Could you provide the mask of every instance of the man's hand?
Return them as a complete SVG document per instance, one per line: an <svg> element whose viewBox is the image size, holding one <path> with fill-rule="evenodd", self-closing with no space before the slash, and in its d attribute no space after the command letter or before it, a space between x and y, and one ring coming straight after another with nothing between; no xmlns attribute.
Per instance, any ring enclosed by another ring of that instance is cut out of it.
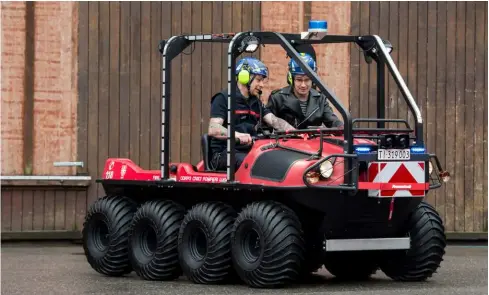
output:
<svg viewBox="0 0 489 295"><path fill-rule="evenodd" d="M235 138L238 139L239 139L239 143L245 145L250 145L252 143L252 139L250 134L245 133L235 132Z"/></svg>

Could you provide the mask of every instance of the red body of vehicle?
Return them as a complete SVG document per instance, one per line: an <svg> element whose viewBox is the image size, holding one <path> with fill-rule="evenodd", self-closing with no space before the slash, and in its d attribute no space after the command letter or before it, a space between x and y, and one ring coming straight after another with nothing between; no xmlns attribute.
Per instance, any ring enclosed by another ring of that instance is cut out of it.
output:
<svg viewBox="0 0 489 295"><path fill-rule="evenodd" d="M425 191L429 189L429 183L425 171L425 162L415 161L392 161L386 162L377 161L368 163L368 168L359 172L358 190L368 190L371 197L403 197L414 196L421 197L425 196ZM261 155L268 152L279 150L282 148L261 149L274 143L275 139L263 139L255 142L242 164L236 172L236 181L242 184L260 185L266 187L289 188L304 187L303 174L306 169L317 162L304 155L304 159L293 161L280 181L255 176L250 172ZM129 159L121 158L109 158L106 162L102 177L104 179L131 181L155 181L160 180L161 170L145 170ZM170 178L177 182L192 183L210 183L217 184L226 182L226 173L217 171L205 171L203 161L194 166L188 163L170 163L170 167L174 167L170 172ZM302 151L314 153L319 149L320 138L304 139L295 139L278 140L281 146L293 148ZM336 158L332 175L327 179L321 179L312 185L322 186L336 186L343 183L345 172L344 159ZM342 153L343 149L340 145L325 142L322 153L323 157L333 154ZM373 141L362 139L354 139L354 145L364 145L376 146ZM331 137L331 139L341 139L338 137Z"/></svg>

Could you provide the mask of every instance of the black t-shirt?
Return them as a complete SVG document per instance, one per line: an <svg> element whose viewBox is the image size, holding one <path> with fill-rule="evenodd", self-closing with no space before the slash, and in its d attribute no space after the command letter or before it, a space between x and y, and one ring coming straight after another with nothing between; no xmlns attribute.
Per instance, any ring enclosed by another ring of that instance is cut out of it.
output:
<svg viewBox="0 0 489 295"><path fill-rule="evenodd" d="M271 112L269 109L262 105L261 101L253 95L246 99L237 88L236 92L235 127L235 131L242 133L247 133L252 136L256 135L255 126L259 123L260 115L260 107L263 117ZM227 111L228 107L227 90L224 90L212 97L210 118L222 118L224 121L223 126L227 128L228 124L227 119ZM212 153L221 152L225 150L227 145L227 140L216 139L211 137L211 145ZM235 144L235 146L237 151L248 151L251 146Z"/></svg>

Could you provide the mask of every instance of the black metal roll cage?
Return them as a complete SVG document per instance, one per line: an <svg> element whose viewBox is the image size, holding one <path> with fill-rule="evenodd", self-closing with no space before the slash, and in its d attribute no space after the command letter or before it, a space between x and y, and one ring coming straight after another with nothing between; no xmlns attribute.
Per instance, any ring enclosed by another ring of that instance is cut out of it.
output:
<svg viewBox="0 0 489 295"><path fill-rule="evenodd" d="M227 113L228 117L227 152L227 182L235 182L235 136L234 115L237 84L234 72L237 57L242 54L242 42L246 37L253 36L257 38L260 44L278 44L301 66L312 81L328 99L341 114L345 126L342 130L328 129L323 131L344 133L344 153L349 155L353 154L353 131L369 131L376 132L393 130L384 129L384 122L399 122L399 120L384 120L385 96L385 88L384 81L386 64L398 86L415 119L415 146L423 146L423 123L421 113L416 103L391 57L382 39L376 35L358 36L336 35L327 35L320 39L301 39L301 34L296 34L272 32L250 31L229 34L179 35L160 42L159 49L162 56L162 120L161 133L162 139L161 162L161 180L169 180L170 138L170 130L169 125L170 121L171 69L171 61L194 42L204 42L229 43L228 50L228 106ZM377 66L377 119L362 119L352 120L350 112L345 108L333 93L320 79L318 75L301 59L299 53L295 50L294 45L305 44L324 44L326 43L355 43L363 49L367 62L375 59ZM377 128L354 129L352 124L356 121L368 121L377 123ZM346 162L348 168L345 177L345 184L351 186L353 180L351 172L352 158L346 157ZM293 132L309 132L312 130L308 129ZM401 131L412 131L407 128ZM400 120L404 122L409 126L405 120Z"/></svg>

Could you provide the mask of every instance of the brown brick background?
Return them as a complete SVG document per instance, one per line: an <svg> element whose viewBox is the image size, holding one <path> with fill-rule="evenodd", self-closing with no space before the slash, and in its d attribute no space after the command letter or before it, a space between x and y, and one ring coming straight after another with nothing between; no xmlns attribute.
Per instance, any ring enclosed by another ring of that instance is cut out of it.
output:
<svg viewBox="0 0 489 295"><path fill-rule="evenodd" d="M74 161L76 154L76 114L77 92L76 82L77 72L76 68L77 28L77 10L75 4L66 2L37 2L35 6L35 22L36 32L35 37L36 57L35 61L34 114L35 133L34 148L34 174L66 174L70 172L68 168L56 168L51 164L55 161Z"/></svg>
<svg viewBox="0 0 489 295"><path fill-rule="evenodd" d="M23 157L22 151L23 149L23 108L24 90L23 86L24 76L25 25L25 3L21 2L1 2L1 97L1 160L2 174L23 174L23 169L22 165Z"/></svg>
<svg viewBox="0 0 489 295"><path fill-rule="evenodd" d="M66 2L35 2L34 7L35 26L34 45L34 102L33 175L72 174L71 168L55 168L52 163L56 161L76 161L76 147L77 59L76 53L77 43L77 4ZM25 3L19 2L2 2L1 6L2 10L2 109L1 132L2 148L1 161L3 175L23 174L23 121L25 34Z"/></svg>
<svg viewBox="0 0 489 295"><path fill-rule="evenodd" d="M342 102L346 108L348 108L349 98L349 91L350 83L349 79L350 67L350 44L329 44L327 45L316 45L315 48L319 65L320 77ZM328 21L328 34L337 35L350 35L350 24L351 2L328 2L324 1L318 2L313 1L311 6L311 19L322 19Z"/></svg>
<svg viewBox="0 0 489 295"><path fill-rule="evenodd" d="M350 53L348 44L332 44L315 46L318 61L319 73L321 78L327 85L341 100L348 108L349 94L349 63ZM302 24L304 19L304 2L262 2L262 30L298 33L308 28L302 28ZM322 19L328 21L328 34L350 34L350 2L312 2L311 4L311 19ZM263 61L269 66L271 74L269 85L270 89L274 89L286 86L286 76L288 59L284 50L278 45L270 45L261 49Z"/></svg>
<svg viewBox="0 0 489 295"><path fill-rule="evenodd" d="M299 28L302 21L299 9L300 10L302 3L298 2L262 2L262 18L261 29L264 31L291 32L299 32ZM286 58L286 51L279 45L268 45L261 49L261 60L268 66L270 73L269 85L269 90L280 88L286 86L286 78L288 58Z"/></svg>

